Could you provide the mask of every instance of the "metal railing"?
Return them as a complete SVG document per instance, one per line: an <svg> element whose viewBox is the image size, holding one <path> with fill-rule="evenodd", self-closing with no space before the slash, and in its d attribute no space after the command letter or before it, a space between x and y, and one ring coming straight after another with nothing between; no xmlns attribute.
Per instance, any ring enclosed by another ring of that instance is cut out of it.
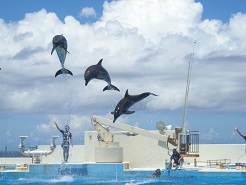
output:
<svg viewBox="0 0 246 185"><path fill-rule="evenodd" d="M207 160L207 166L210 167L223 164L224 165L232 163L231 162L231 160L229 159L218 159L214 160Z"/></svg>
<svg viewBox="0 0 246 185"><path fill-rule="evenodd" d="M199 153L199 134L195 132L198 132L196 131L188 131L184 134L180 134L180 153L183 154L192 154Z"/></svg>

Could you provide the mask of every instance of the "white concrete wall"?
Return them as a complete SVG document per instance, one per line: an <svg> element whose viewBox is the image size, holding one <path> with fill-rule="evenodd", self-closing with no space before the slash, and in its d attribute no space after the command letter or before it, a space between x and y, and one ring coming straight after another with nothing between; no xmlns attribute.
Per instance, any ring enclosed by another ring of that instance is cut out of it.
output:
<svg viewBox="0 0 246 185"><path fill-rule="evenodd" d="M163 148L158 145L158 141L140 135L136 136L128 136L122 134L114 135L114 141L119 142L121 147L123 147L123 162L129 162L130 168L164 168L165 160L169 160L170 157L167 149ZM191 158L185 157L185 164L189 164L194 165L194 159L198 160L198 166L200 161L208 162L206 160L230 159L232 163L242 162L246 163L246 159L245 150L246 146L242 144L199 144L199 151L200 157L195 158ZM95 146L98 146L97 136L97 132L85 132L85 161L95 162Z"/></svg>
<svg viewBox="0 0 246 185"><path fill-rule="evenodd" d="M75 145L72 147L70 147L70 153L69 160L67 160L71 163L80 163L85 162L84 153L84 145ZM57 145L55 150L53 154L46 156L48 157L43 156L42 159L42 163L45 164L49 163L50 164L57 164L62 163L63 159L63 151L61 147L61 145ZM22 163L30 164L32 163L32 159L31 157L29 158L0 158L0 164L24 164ZM41 145L37 148L40 150L48 150L51 148L47 145Z"/></svg>
<svg viewBox="0 0 246 185"><path fill-rule="evenodd" d="M119 135L114 135L114 142L120 142L120 147L123 147L123 162L129 162L129 168L164 168L165 160L169 160L170 156L168 154L167 149L160 147L157 140L151 139L140 135L136 136L128 136L121 134L117 134ZM199 166L199 161L215 160L220 159L230 159L232 164L237 162L246 163L246 157L245 153L246 145L242 144L199 144L199 151L200 157L196 158ZM84 135L85 139L85 145L76 145L70 148L70 152L69 163L86 163L95 162L95 149L98 145L97 132L91 132L87 131ZM61 146L57 145L54 153L46 157L42 157L42 163L61 163L63 159L62 150ZM31 158L0 158L0 164L4 164L11 163L9 164L31 163ZM189 158L185 157L185 164L189 164L194 165L194 158ZM39 146L39 150L48 150L50 146Z"/></svg>
<svg viewBox="0 0 246 185"><path fill-rule="evenodd" d="M162 148L163 147L158 146L158 141L153 139L138 135L139 136L127 136L123 134L117 134L119 135L114 135L114 141L116 142L120 142L120 147L123 147L123 162L129 162L130 164L130 168L139 168L144 166L146 168L151 168L155 167L162 168L164 167L165 159L169 160L169 156L166 149ZM84 136L85 146L85 160L91 162L95 162L95 146L98 146L97 133L98 132L85 132L85 138Z"/></svg>
<svg viewBox="0 0 246 185"><path fill-rule="evenodd" d="M0 158L0 165L8 164L12 165L13 163L13 165L18 164L29 164L31 163L31 159L27 158Z"/></svg>
<svg viewBox="0 0 246 185"><path fill-rule="evenodd" d="M196 159L198 160L196 161L200 161L214 160L221 159L230 159L231 161L231 163L238 163L238 162L242 163L246 163L246 157L245 153L246 145L240 144L201 144L199 145L199 149L200 157ZM193 163L193 161L187 159L186 161L189 162Z"/></svg>
<svg viewBox="0 0 246 185"><path fill-rule="evenodd" d="M71 163L80 163L85 162L84 151L84 145L75 145L72 147L70 146L68 162ZM61 145L57 145L55 150L53 154L49 155L46 158L45 155L42 159L42 162L45 163L62 163L63 161L63 151ZM41 150L42 148L47 150L48 146L40 146L39 149Z"/></svg>

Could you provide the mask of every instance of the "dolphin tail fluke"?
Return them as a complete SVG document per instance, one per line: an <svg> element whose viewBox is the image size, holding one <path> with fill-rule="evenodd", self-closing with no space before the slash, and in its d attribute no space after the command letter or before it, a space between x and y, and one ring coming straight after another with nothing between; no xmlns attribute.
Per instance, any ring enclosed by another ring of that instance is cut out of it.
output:
<svg viewBox="0 0 246 185"><path fill-rule="evenodd" d="M104 87L103 91L108 90L115 90L120 92L120 90L115 86L111 84L112 85L106 85L108 86Z"/></svg>
<svg viewBox="0 0 246 185"><path fill-rule="evenodd" d="M55 75L55 77L56 77L61 74L71 74L69 75L73 76L73 73L69 70L64 68L59 70L58 70Z"/></svg>

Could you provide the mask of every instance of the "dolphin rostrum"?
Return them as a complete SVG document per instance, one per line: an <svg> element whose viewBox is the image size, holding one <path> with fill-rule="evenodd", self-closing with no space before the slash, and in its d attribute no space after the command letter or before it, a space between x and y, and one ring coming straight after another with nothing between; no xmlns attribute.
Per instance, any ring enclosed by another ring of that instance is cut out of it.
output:
<svg viewBox="0 0 246 185"><path fill-rule="evenodd" d="M128 90L127 88L124 98L120 100L115 108L114 112L112 112L110 113L114 115L114 119L113 122L115 122L118 117L122 114L132 114L136 111L129 111L128 109L137 102L142 100L150 95L158 96L158 95L148 92L143 93L138 95L129 95Z"/></svg>
<svg viewBox="0 0 246 185"><path fill-rule="evenodd" d="M54 36L52 41L53 45L52 52L51 50L51 55L53 54L54 50L56 50L59 60L61 64L62 69L58 70L55 75L55 77L61 74L69 74L73 76L72 72L70 70L66 69L65 69L64 65L66 57L66 54L70 52L67 51L67 42L66 38L62 35L57 35L55 36Z"/></svg>
<svg viewBox="0 0 246 185"><path fill-rule="evenodd" d="M101 59L96 65L92 65L86 69L85 74L84 72L85 85L86 87L90 80L95 79L103 80L107 82L109 84L105 87L104 87L103 91L108 90L113 90L120 91L117 87L111 84L111 79L108 72L104 69L102 65L102 60L104 59Z"/></svg>

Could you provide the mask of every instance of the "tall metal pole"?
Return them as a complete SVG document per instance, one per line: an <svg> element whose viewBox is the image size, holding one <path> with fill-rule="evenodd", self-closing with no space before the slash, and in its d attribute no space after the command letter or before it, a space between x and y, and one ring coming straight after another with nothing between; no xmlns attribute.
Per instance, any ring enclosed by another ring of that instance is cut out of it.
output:
<svg viewBox="0 0 246 185"><path fill-rule="evenodd" d="M182 128L182 132L186 131L185 130L185 124L186 114L186 110L188 98L189 91L190 81L191 74L192 64L192 60L189 61L188 72L187 79L186 92L185 96L184 109L183 113ZM196 42L196 40L194 40L193 44L193 48L192 57L194 56L194 50Z"/></svg>

